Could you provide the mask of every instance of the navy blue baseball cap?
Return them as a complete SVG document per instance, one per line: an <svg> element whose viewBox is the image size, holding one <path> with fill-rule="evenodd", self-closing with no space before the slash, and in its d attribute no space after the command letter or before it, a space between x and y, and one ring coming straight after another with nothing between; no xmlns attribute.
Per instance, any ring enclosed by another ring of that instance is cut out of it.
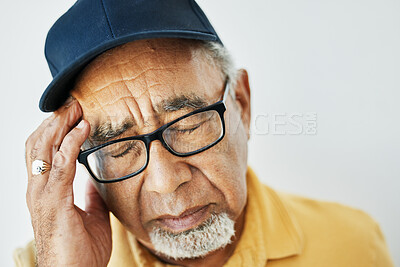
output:
<svg viewBox="0 0 400 267"><path fill-rule="evenodd" d="M194 0L78 0L64 15L60 17L48 32L45 47L45 54L53 79L41 97L39 107L44 112L56 111L67 99L72 88L74 79L83 68L94 58L107 50L134 40L156 38L181 38L214 41L222 44L222 43L206 16Z"/></svg>

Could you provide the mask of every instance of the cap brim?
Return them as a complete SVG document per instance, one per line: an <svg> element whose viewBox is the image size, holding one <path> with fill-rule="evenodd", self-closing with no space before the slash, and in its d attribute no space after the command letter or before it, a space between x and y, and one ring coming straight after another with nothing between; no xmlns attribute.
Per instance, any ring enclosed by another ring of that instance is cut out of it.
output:
<svg viewBox="0 0 400 267"><path fill-rule="evenodd" d="M153 31L137 33L119 38L110 40L99 45L82 56L78 58L62 71L55 76L42 95L39 104L40 110L44 112L52 112L58 109L65 101L68 97L69 93L72 88L74 79L83 68L93 59L104 52L110 49L129 42L142 39L167 38L179 38L200 40L221 42L215 34L194 31L176 30L166 30L162 31Z"/></svg>

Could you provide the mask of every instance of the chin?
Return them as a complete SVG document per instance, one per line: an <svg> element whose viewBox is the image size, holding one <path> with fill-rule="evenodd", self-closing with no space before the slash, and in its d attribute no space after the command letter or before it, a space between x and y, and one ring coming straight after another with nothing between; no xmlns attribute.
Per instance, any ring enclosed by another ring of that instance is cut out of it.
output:
<svg viewBox="0 0 400 267"><path fill-rule="evenodd" d="M207 219L195 227L177 232L161 227L155 226L151 231L149 235L154 248L156 252L174 260L187 259L193 259L206 256L208 254L213 251L223 248L232 242L232 238L235 234L235 222L225 213L212 214Z"/></svg>

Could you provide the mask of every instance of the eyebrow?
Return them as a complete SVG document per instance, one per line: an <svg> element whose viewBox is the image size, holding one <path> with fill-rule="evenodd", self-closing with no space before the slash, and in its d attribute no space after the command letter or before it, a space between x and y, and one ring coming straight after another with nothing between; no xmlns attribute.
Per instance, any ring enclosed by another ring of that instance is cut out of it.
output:
<svg viewBox="0 0 400 267"><path fill-rule="evenodd" d="M167 99L163 100L158 104L156 105L155 110L158 113L172 112L181 110L186 109L193 110L201 108L207 106L208 104L206 100L198 96L194 95L181 95L177 96L174 96ZM90 139L91 145L95 145L99 142L105 142L110 140L121 135L132 127L137 125L131 118L127 118L121 123L117 124L113 124L110 122L106 122L101 124L94 127L94 130L89 139Z"/></svg>
<svg viewBox="0 0 400 267"><path fill-rule="evenodd" d="M111 124L111 122L107 122L100 125L95 126L94 129L93 133L89 138L92 143L93 144L99 142L104 142L116 137L122 134L129 129L136 125L131 119L125 119L122 123L118 124Z"/></svg>
<svg viewBox="0 0 400 267"><path fill-rule="evenodd" d="M196 95L181 95L179 96L174 96L167 99L163 100L156 106L156 111L159 112L157 113L178 111L184 109L191 109L193 110L198 109L204 107L208 104L206 100Z"/></svg>

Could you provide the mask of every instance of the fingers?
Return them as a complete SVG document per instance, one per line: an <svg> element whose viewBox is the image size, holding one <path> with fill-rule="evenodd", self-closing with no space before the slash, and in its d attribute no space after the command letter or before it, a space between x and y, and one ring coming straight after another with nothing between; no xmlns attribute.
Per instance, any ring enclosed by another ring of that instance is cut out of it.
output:
<svg viewBox="0 0 400 267"><path fill-rule="evenodd" d="M48 186L57 187L62 186L60 187L68 186L72 191L72 184L74 179L76 167L76 161L80 151L80 147L81 147L88 136L90 131L90 127L88 122L83 119L80 123L65 136L61 144L59 149L54 156L52 164L52 168L50 171L50 176L48 182Z"/></svg>
<svg viewBox="0 0 400 267"><path fill-rule="evenodd" d="M56 114L53 120L48 124L43 133L43 136L52 141L51 143L45 143L49 146L44 149L48 151L53 148L52 152L56 152L63 140L67 133L71 130L78 120L78 119L82 117L82 110L80 105L76 100L72 100L72 102L66 107L64 107L56 111Z"/></svg>
<svg viewBox="0 0 400 267"><path fill-rule="evenodd" d="M86 187L85 206L85 211L89 214L90 214L107 219L109 215L108 209L105 203L97 191L91 180L88 180Z"/></svg>
<svg viewBox="0 0 400 267"><path fill-rule="evenodd" d="M54 120L55 114L53 113L52 115L43 121L40 125L28 138L25 143L25 158L27 166L28 176L32 175L31 174L31 163L36 159L38 155L39 145L37 144L48 124L53 120ZM48 160L47 158L46 161Z"/></svg>
<svg viewBox="0 0 400 267"><path fill-rule="evenodd" d="M51 164L53 157L58 149L64 137L82 115L82 111L79 103L75 100L71 98L70 102L63 106L48 118L42 122L42 124L30 135L25 144L26 149L25 153L28 175L29 178L31 175L31 165L34 160L41 159Z"/></svg>
<svg viewBox="0 0 400 267"><path fill-rule="evenodd" d="M54 134L49 134L50 130L54 132L66 131L68 127L62 123L63 119L76 120L83 114L77 101L72 100L52 114L50 117L43 121L41 125L31 135L26 142L26 164L28 175L28 186L26 196L28 207L31 211L31 206L38 204L37 200L41 197L48 180L51 170L45 173L37 175L32 175L32 162L37 159L43 160L52 165L53 155L55 154L56 146L54 142ZM75 115L70 115L71 113Z"/></svg>
<svg viewBox="0 0 400 267"><path fill-rule="evenodd" d="M64 137L71 129L82 115L82 111L80 105L76 100L72 100L72 102L67 105L62 107L54 113L40 125L36 131L28 138L26 145L26 158L28 169L31 162L32 162L40 156L44 156L46 158L40 158L50 163L52 162L53 157L57 151Z"/></svg>
<svg viewBox="0 0 400 267"><path fill-rule="evenodd" d="M62 201L66 206L73 207L74 203L73 188L72 184L75 176L76 162L81 146L89 134L89 123L83 119L79 124L66 135L60 147L59 151L55 154L50 171L37 177L32 177L28 185L27 198L28 207L31 211L31 205L50 208L58 202ZM45 177L47 174L49 177L47 181Z"/></svg>
<svg viewBox="0 0 400 267"><path fill-rule="evenodd" d="M111 230L107 219L108 214L105 204L94 191L89 191L88 211L100 216L90 216L90 213L83 211L74 205L73 182L75 176L76 162L80 149L90 132L90 126L88 122L82 119L76 127L76 123L82 116L82 111L78 101L72 101L69 106L65 106L54 112L52 116L44 121L39 127L28 139L26 143L26 157L29 181L28 179L27 201L36 242L38 266L70 266L78 263L82 266L94 266L100 256L102 262L107 262L111 253ZM51 170L43 174L32 175L31 164L36 159L43 160L51 164ZM82 252L82 247L88 248Z"/></svg>
<svg viewBox="0 0 400 267"><path fill-rule="evenodd" d="M79 104L76 100L72 100L55 112L39 126L35 132L30 136L26 142L26 160L28 175L27 203L30 210L32 205L38 205L38 200L43 198L56 200L63 196L69 196L73 204L73 197L72 188L64 190L61 195L59 190L59 186L55 186L58 181L70 180L71 185L75 174L75 163L80 147L86 138L88 133L88 122L83 122L80 127L76 127L70 132L71 128L82 115L82 111ZM32 162L38 159L43 160L51 165L50 171L42 174L32 175ZM53 196L49 198L44 196L44 189L49 189L46 193L54 191L60 195L49 194ZM55 177L51 180L57 182L49 185L49 176ZM66 137L64 149L58 150Z"/></svg>

